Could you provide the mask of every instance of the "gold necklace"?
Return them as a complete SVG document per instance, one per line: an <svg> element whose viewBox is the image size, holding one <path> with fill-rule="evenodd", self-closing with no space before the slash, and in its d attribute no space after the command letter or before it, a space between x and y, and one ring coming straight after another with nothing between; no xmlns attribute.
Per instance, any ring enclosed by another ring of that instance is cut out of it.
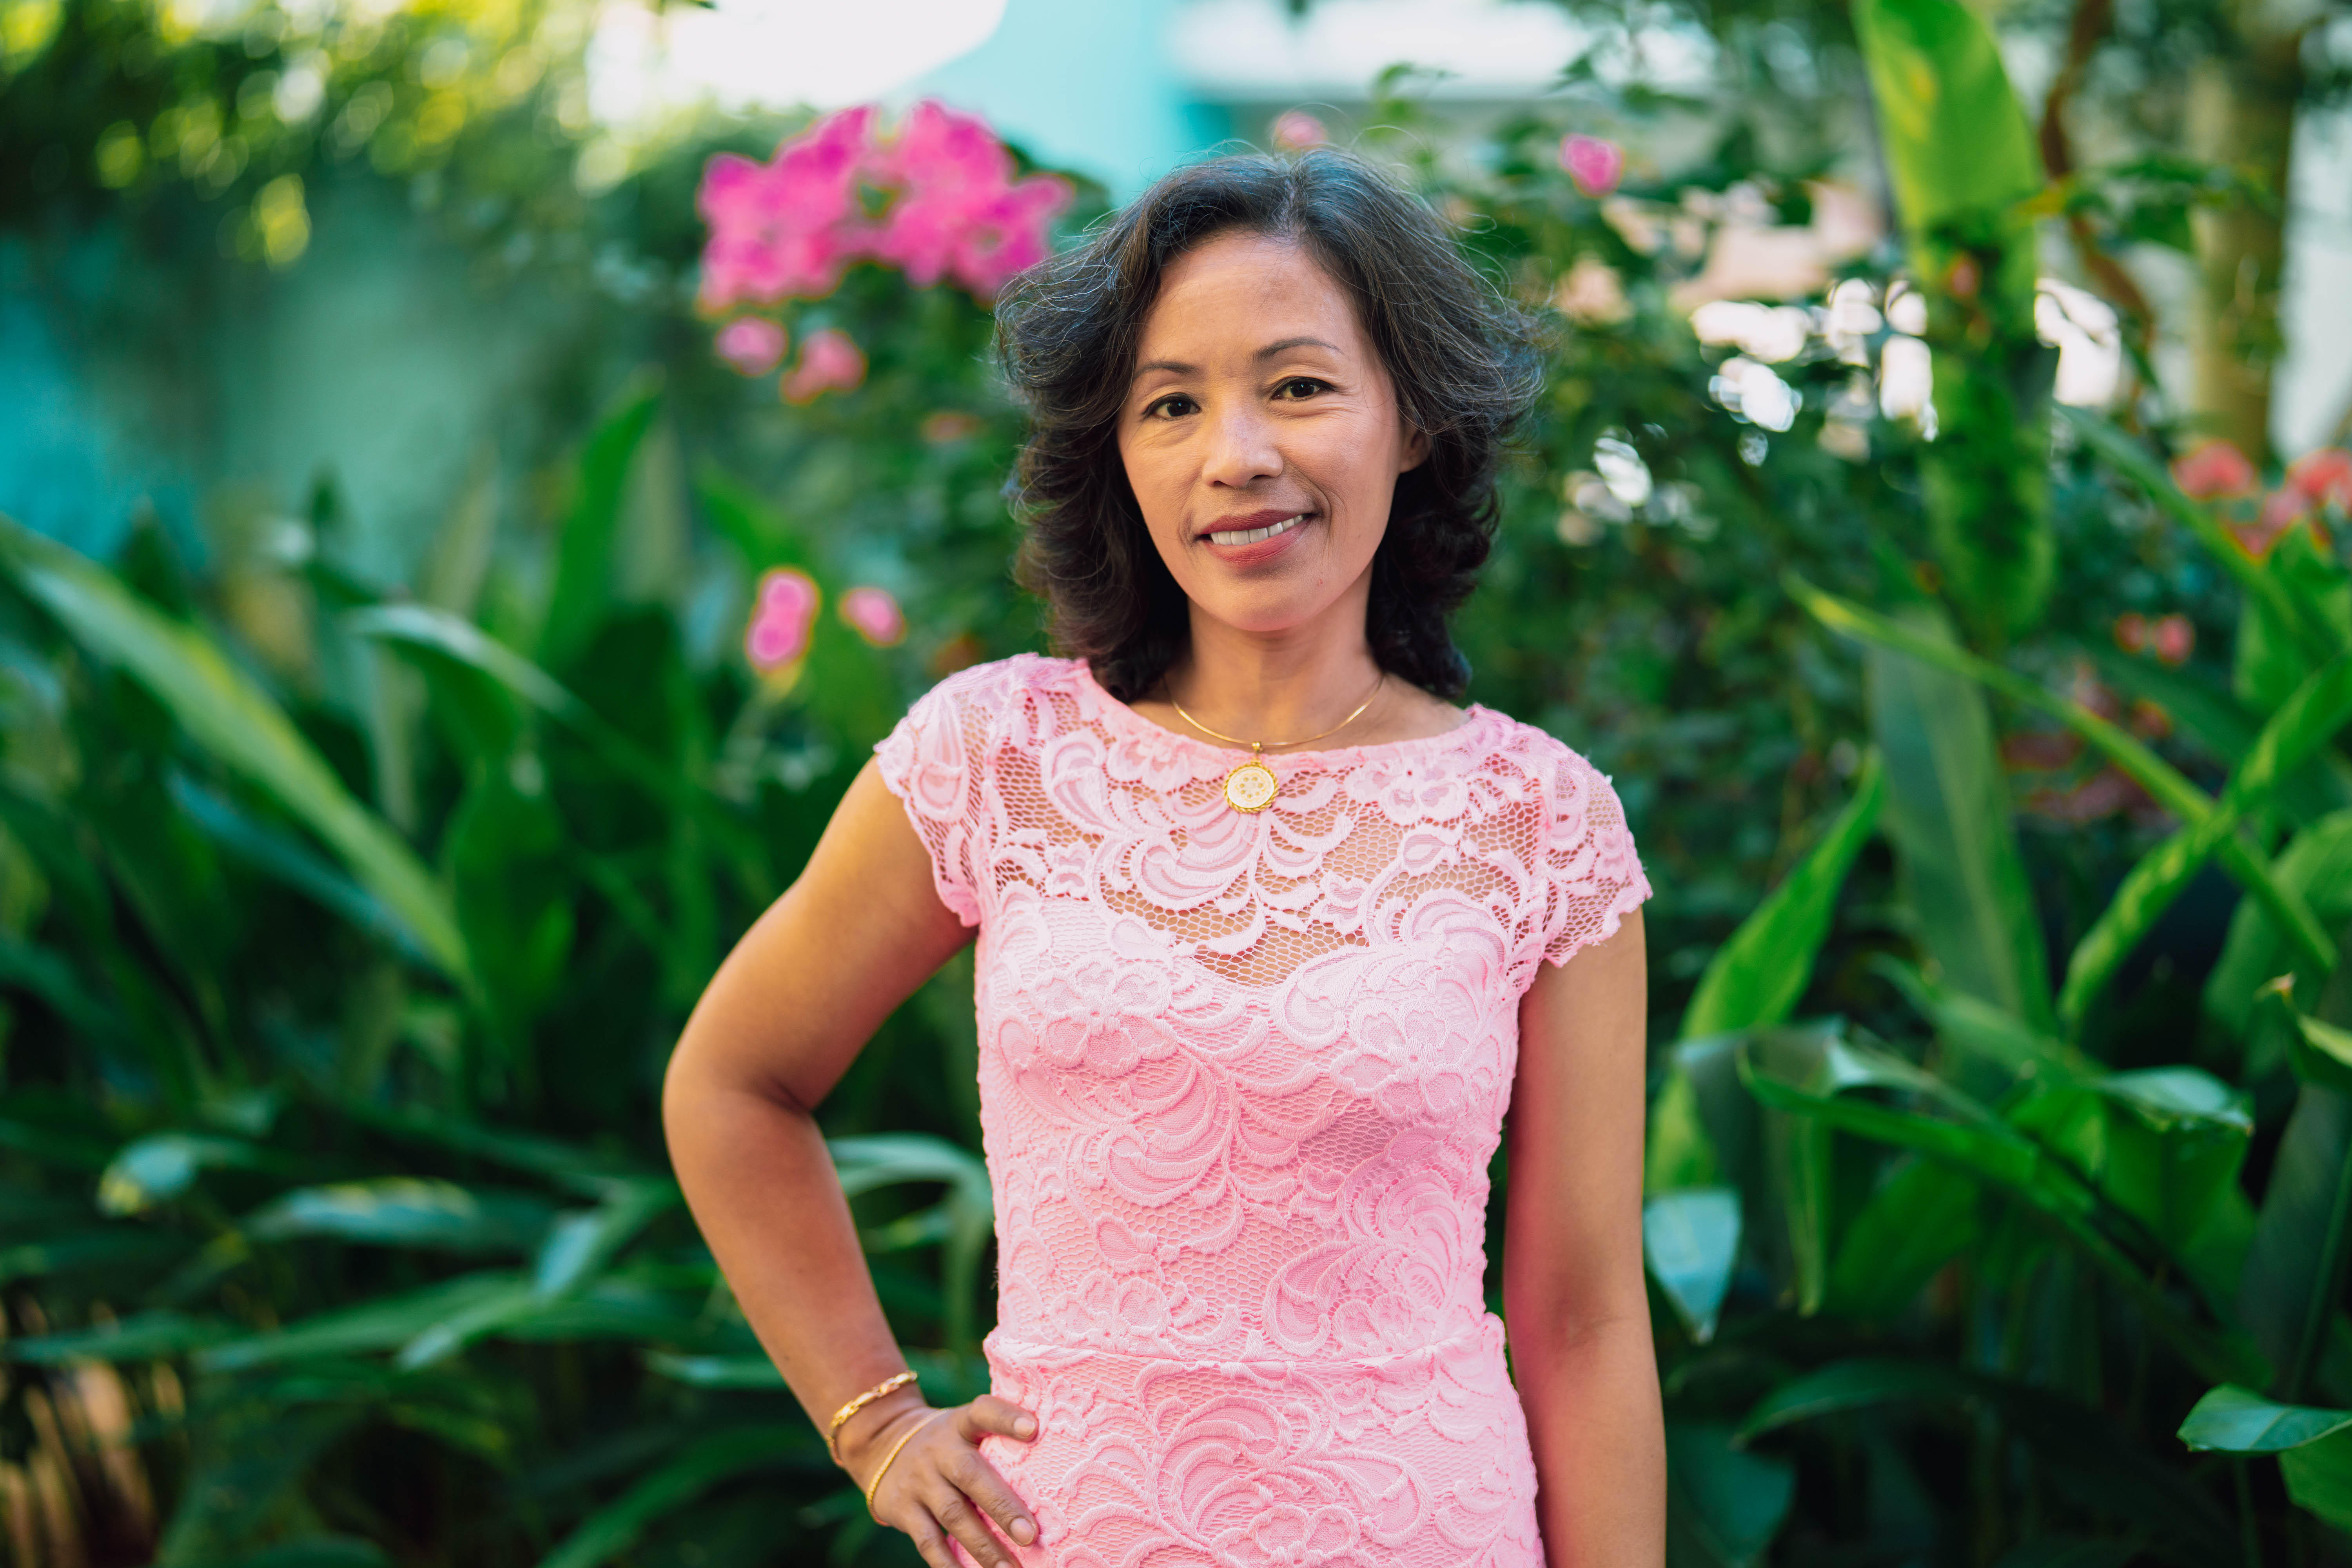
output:
<svg viewBox="0 0 2352 1568"><path fill-rule="evenodd" d="M1278 747L1303 744L1328 737L1345 728L1368 709L1384 686L1387 673L1383 670L1365 700L1338 724L1318 734L1286 742L1265 742L1226 734L1204 725L1184 710L1170 692L1169 701L1180 716L1195 728L1214 738L1251 748L1251 759L1233 768L1224 780L1223 792L1230 806L1242 813L1254 814L1264 810L1275 798L1280 787L1276 774L1258 759L1263 747L1269 744Z"/></svg>

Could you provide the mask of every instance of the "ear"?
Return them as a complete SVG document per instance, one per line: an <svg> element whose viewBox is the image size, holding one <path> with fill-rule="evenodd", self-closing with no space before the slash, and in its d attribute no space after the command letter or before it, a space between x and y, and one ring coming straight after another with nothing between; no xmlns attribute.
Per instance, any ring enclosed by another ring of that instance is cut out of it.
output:
<svg viewBox="0 0 2352 1568"><path fill-rule="evenodd" d="M1418 467L1427 459L1432 446L1426 433L1409 422L1403 422L1404 440L1401 449L1398 471L1400 475Z"/></svg>

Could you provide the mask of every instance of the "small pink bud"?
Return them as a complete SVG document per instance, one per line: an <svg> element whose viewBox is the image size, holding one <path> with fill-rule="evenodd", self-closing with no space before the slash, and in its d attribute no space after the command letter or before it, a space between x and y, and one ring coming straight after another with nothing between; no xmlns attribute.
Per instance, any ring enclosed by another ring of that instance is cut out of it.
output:
<svg viewBox="0 0 2352 1568"><path fill-rule="evenodd" d="M781 324L762 317L743 316L728 322L716 335L713 345L718 354L744 376L759 376L773 369L782 357L789 342L787 331Z"/></svg>
<svg viewBox="0 0 2352 1568"><path fill-rule="evenodd" d="M808 574L793 568L775 568L763 574L759 583L745 638L746 656L755 669L763 675L772 675L793 664L806 652L822 594Z"/></svg>
<svg viewBox="0 0 2352 1568"><path fill-rule="evenodd" d="M887 590L875 586L856 586L845 592L839 605L839 616L869 643L878 647L894 646L903 640L908 626L904 616L895 598Z"/></svg>
<svg viewBox="0 0 2352 1568"><path fill-rule="evenodd" d="M1560 165L1581 193L1593 198L1607 195L1617 188L1624 170L1624 153L1613 142L1580 133L1571 133L1561 141L1559 155Z"/></svg>
<svg viewBox="0 0 2352 1568"><path fill-rule="evenodd" d="M2150 627L2150 645L2157 658L2166 665L2177 667L2185 663L2193 653L2195 643L2195 627L2184 615L2171 614L2158 618Z"/></svg>
<svg viewBox="0 0 2352 1568"><path fill-rule="evenodd" d="M2137 612L2127 612L2117 616L2113 625L2113 637L2118 647L2126 653L2138 654L2145 650L2147 643L2148 629L2147 617Z"/></svg>
<svg viewBox="0 0 2352 1568"><path fill-rule="evenodd" d="M1294 153L1326 144L1328 140L1328 129L1319 119L1302 110L1291 110L1277 117L1271 129L1271 140L1277 150Z"/></svg>
<svg viewBox="0 0 2352 1568"><path fill-rule="evenodd" d="M846 333L835 329L824 329L810 334L803 342L800 362L782 381L780 393L786 403L806 405L826 390L849 390L861 384L866 370L866 358Z"/></svg>

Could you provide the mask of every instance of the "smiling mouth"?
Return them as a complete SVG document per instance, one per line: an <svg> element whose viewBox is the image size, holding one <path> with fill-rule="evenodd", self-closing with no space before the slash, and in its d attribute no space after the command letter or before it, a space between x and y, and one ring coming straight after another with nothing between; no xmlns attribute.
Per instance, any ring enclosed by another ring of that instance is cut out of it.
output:
<svg viewBox="0 0 2352 1568"><path fill-rule="evenodd" d="M1213 543L1227 547L1253 544L1287 532L1304 524L1312 513L1300 513L1265 527L1213 532L1204 536Z"/></svg>

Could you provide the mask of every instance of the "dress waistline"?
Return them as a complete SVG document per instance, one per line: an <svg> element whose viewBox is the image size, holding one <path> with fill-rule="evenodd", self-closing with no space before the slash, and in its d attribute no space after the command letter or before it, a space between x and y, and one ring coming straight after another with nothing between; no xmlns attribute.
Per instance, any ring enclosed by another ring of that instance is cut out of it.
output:
<svg viewBox="0 0 2352 1568"><path fill-rule="evenodd" d="M1214 1354L1178 1355L1158 1349L1137 1349L1098 1344L1074 1344L1021 1340L995 1328L983 1338L981 1348L990 1358L1025 1364L1046 1366L1104 1358L1139 1363L1154 1363L1182 1369L1257 1378L1297 1372L1380 1372L1446 1357L1465 1351L1501 1352L1505 1341L1504 1321L1490 1311L1483 1311L1475 1321L1455 1333L1415 1347L1366 1354L1316 1357Z"/></svg>

